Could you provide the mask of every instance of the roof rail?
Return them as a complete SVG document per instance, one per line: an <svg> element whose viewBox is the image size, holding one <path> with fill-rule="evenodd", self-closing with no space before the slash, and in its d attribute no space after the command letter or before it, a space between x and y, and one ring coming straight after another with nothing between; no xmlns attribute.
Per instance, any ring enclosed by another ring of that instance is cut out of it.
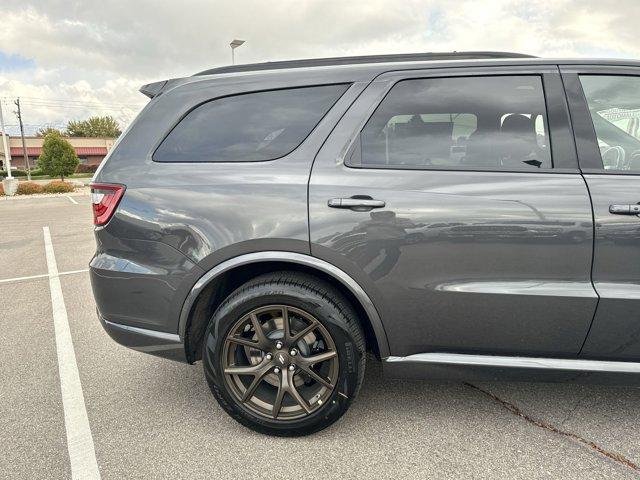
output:
<svg viewBox="0 0 640 480"><path fill-rule="evenodd" d="M196 76L265 70L297 68L374 63L425 61L483 59L520 58L535 58L534 56L520 53L483 51L457 52L438 52L420 53L377 55L322 58L270 62L224 66L206 70L195 74Z"/></svg>

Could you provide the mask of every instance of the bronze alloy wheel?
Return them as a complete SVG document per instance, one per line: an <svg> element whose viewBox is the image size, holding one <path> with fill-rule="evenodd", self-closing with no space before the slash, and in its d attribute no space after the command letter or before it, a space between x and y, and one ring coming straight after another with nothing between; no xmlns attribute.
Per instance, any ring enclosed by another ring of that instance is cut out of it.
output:
<svg viewBox="0 0 640 480"><path fill-rule="evenodd" d="M252 310L241 318L233 325L225 339L222 351L222 365L226 384L236 401L254 413L272 420L292 420L304 417L321 408L331 396L335 388L339 372L338 355L334 341L326 328L308 312L296 307L284 305L269 305Z"/></svg>

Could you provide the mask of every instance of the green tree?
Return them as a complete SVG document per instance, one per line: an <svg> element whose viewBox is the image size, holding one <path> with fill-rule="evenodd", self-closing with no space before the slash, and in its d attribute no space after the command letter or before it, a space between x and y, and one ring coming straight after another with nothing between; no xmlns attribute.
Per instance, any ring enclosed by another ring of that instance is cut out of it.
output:
<svg viewBox="0 0 640 480"><path fill-rule="evenodd" d="M40 137L44 137L48 134L53 132L62 135L62 133L60 130L50 126L46 126L37 130L36 135L36 136Z"/></svg>
<svg viewBox="0 0 640 480"><path fill-rule="evenodd" d="M73 137L104 137L115 138L121 135L121 130L119 124L113 117L109 116L100 117L98 116L94 116L85 120L75 121L69 121L66 130L67 135Z"/></svg>
<svg viewBox="0 0 640 480"><path fill-rule="evenodd" d="M63 182L65 176L69 176L74 173L79 163L79 161L74 149L68 141L64 139L60 133L50 132L45 136L43 144L42 152L38 160L38 166L43 172L51 177L60 177Z"/></svg>

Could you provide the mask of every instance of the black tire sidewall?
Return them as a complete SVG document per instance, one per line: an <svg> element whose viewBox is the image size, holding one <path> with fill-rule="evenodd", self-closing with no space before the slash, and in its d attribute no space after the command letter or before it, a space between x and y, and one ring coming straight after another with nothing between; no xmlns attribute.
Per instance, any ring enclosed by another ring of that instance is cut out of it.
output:
<svg viewBox="0 0 640 480"><path fill-rule="evenodd" d="M204 336L203 359L205 375L211 389L221 405L231 416L244 425L259 432L283 436L293 436L311 434L326 427L341 417L348 408L359 387L359 371L363 366L364 352L359 350L344 316L331 300L298 285L270 283L254 286L231 295L229 299L222 304L211 319ZM339 374L335 390L324 406L306 417L295 420L277 420L267 419L252 412L236 400L228 390L221 370L223 345L230 328L243 316L254 309L265 306L280 304L300 308L315 317L330 333L337 349L339 362Z"/></svg>

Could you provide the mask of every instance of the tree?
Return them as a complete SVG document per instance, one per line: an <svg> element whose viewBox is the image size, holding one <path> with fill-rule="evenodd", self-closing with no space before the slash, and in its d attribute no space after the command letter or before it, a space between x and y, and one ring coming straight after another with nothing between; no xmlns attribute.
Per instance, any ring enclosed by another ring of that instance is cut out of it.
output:
<svg viewBox="0 0 640 480"><path fill-rule="evenodd" d="M49 126L45 126L37 130L36 135L36 136L40 137L44 137L48 134L53 132L62 135L61 131L53 127Z"/></svg>
<svg viewBox="0 0 640 480"><path fill-rule="evenodd" d="M60 177L63 182L65 176L69 176L74 173L79 163L79 161L74 149L68 141L63 138L61 134L54 132L50 132L45 136L43 144L42 152L38 160L38 166L43 172L51 177Z"/></svg>
<svg viewBox="0 0 640 480"><path fill-rule="evenodd" d="M75 121L69 121L66 130L68 136L75 137L104 137L115 138L121 135L121 131L118 123L113 117L109 116L100 117L98 116L94 116L85 120Z"/></svg>

